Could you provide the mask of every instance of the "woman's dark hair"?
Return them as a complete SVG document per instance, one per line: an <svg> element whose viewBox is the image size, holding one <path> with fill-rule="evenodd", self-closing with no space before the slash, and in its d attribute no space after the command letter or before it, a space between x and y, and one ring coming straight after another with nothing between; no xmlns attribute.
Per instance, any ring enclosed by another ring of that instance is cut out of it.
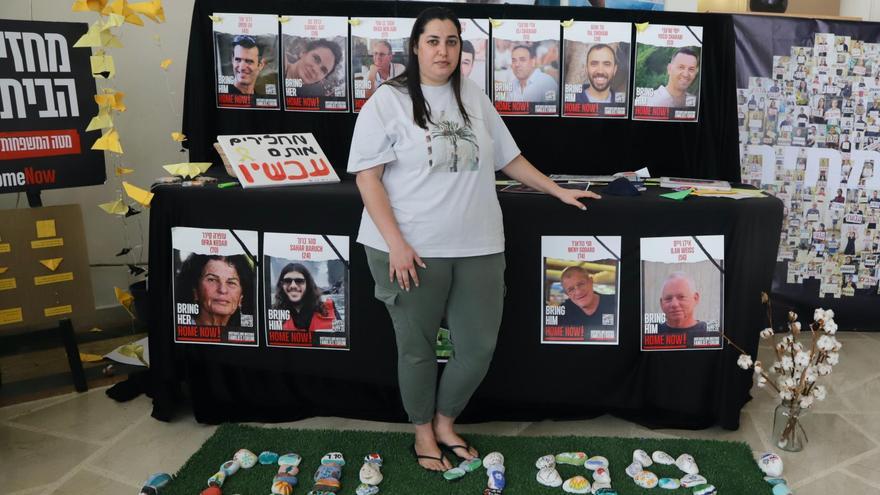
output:
<svg viewBox="0 0 880 495"><path fill-rule="evenodd" d="M334 72L343 56L342 51L338 44L325 39L315 39L306 45L302 55L303 57L307 53L315 49L322 47L330 50L334 57L334 64L326 76Z"/></svg>
<svg viewBox="0 0 880 495"><path fill-rule="evenodd" d="M237 310L227 324L229 326L240 326L240 316L244 308L247 314L253 314L254 310L252 298L254 294L254 275L253 268L245 255L222 256L218 255L205 255L192 253L182 263L175 281L175 303L196 303L194 293L197 289L202 272L209 261L221 261L227 263L235 269L238 275L242 291L242 301Z"/></svg>
<svg viewBox="0 0 880 495"><path fill-rule="evenodd" d="M327 316L324 306L321 302L321 293L308 269L303 265L299 263L288 263L281 271L276 282L275 287L272 305L273 309L286 309L292 311L293 317L298 314L309 315L309 321L314 311L318 311L323 316ZM306 285L303 291L302 306L299 311L294 308L285 292L283 283L285 275L292 272L298 272L302 274L306 281Z"/></svg>
<svg viewBox="0 0 880 495"><path fill-rule="evenodd" d="M413 109L413 119L420 128L427 129L427 122L433 123L430 106L425 99L421 89L420 71L418 58L415 52L418 45L419 38L428 22L435 20L451 20L456 27L460 42L461 24L456 14L449 9L442 7L431 7L422 11L415 20L409 40L408 49L408 61L404 73L388 81L394 87L406 89L412 101ZM461 98L461 81L460 59L450 78L452 87L460 113L466 125L470 125L470 120Z"/></svg>

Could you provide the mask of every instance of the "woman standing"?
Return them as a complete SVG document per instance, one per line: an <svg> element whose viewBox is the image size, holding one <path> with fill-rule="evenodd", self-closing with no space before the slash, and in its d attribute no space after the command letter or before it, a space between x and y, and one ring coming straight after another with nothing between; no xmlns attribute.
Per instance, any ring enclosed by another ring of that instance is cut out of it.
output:
<svg viewBox="0 0 880 495"><path fill-rule="evenodd" d="M441 445L462 459L471 459L479 454L454 431L454 422L487 372L493 354L502 314L504 283L504 239L501 212L494 186L495 172L500 170L510 177L585 210L578 198L599 198L594 193L560 188L525 159L486 95L471 81L461 77L459 61L461 51L460 24L453 11L435 6L422 12L416 20L409 40L410 57L405 73L379 87L358 115L347 170L357 174L357 182L365 207L357 240L365 246L377 298L385 303L394 324L398 353L398 376L403 404L415 430L414 452L423 468L441 471L452 467L440 450ZM455 349L436 388L435 340L440 321L446 315Z"/></svg>

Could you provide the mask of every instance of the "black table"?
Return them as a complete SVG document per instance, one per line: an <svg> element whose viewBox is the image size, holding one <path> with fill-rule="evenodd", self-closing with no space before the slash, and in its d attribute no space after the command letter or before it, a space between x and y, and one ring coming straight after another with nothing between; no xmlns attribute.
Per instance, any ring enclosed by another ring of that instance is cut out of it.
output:
<svg viewBox="0 0 880 495"><path fill-rule="evenodd" d="M182 398L174 392L182 382L188 393L197 421L211 423L226 421L290 421L319 414L389 421L406 421L396 387L396 352L390 320L383 305L373 298L373 286L362 247L354 243L362 205L352 179L339 184L252 190L162 186L155 188L150 221L150 347L154 416L167 421ZM740 408L750 399L751 374L736 367L737 352L727 346L723 351L642 353L639 341L639 237L686 235L725 235L725 330L739 345L753 352L757 349L758 331L766 326L759 293L770 289L783 213L782 203L774 198L742 200L692 197L682 202L658 198L662 190L654 186L638 198L606 196L583 212L544 195L500 193L505 220L508 291L498 345L490 371L460 420L465 421L584 418L609 413L653 427L702 428L717 424L728 429L738 429ZM171 233L172 226L346 235L351 237L350 309L351 351L343 352L269 348L250 348L173 344ZM540 237L544 235L622 235L619 346L540 345Z"/></svg>

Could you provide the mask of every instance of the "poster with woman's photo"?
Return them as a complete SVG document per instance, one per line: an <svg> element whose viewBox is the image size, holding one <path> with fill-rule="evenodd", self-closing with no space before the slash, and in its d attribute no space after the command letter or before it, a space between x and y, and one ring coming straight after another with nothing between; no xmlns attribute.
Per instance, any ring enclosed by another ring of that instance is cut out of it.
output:
<svg viewBox="0 0 880 495"><path fill-rule="evenodd" d="M679 121L697 122L699 113L703 30L701 26L650 24L643 30L636 32L636 51L633 87L633 110L632 115L634 120Z"/></svg>
<svg viewBox="0 0 880 495"><path fill-rule="evenodd" d="M358 112L381 84L403 73L409 58L409 38L414 22L413 18L358 18L351 21L351 66L353 97L353 111Z"/></svg>
<svg viewBox="0 0 880 495"><path fill-rule="evenodd" d="M215 64L217 106L223 108L264 109L280 109L278 46L278 17L274 15L219 13L213 15L214 60Z"/></svg>
<svg viewBox="0 0 880 495"><path fill-rule="evenodd" d="M254 257L258 251L258 239L256 231L173 227L172 232L173 293L174 307L174 340L178 343L191 343L248 346L258 346L257 289L257 274Z"/></svg>
<svg viewBox="0 0 880 495"><path fill-rule="evenodd" d="M642 351L667 350L710 350L723 348L724 262L724 236L713 235L709 236L691 236L644 238L640 239L641 257L641 346Z"/></svg>
<svg viewBox="0 0 880 495"><path fill-rule="evenodd" d="M493 24L492 38L493 42L492 56L493 68L493 99L497 112L502 115L543 115L554 116L559 114L559 79L560 75L559 22L554 20L527 20L505 19Z"/></svg>
<svg viewBox="0 0 880 495"><path fill-rule="evenodd" d="M489 19L468 19L462 18L460 21L462 30L461 35L462 41L460 57L461 78L467 78L475 82L487 94L489 46Z"/></svg>
<svg viewBox="0 0 880 495"><path fill-rule="evenodd" d="M541 242L542 252L541 274L542 286L541 315L541 344L569 344L618 345L619 338L620 251L621 236L542 236Z"/></svg>
<svg viewBox="0 0 880 495"><path fill-rule="evenodd" d="M632 24L627 23L596 21L576 21L571 26L563 28L563 89L563 101L562 116L568 117L627 118L629 105L628 96L629 85Z"/></svg>
<svg viewBox="0 0 880 495"><path fill-rule="evenodd" d="M347 264L349 259L349 238L345 236L266 232L263 236L264 312L266 319L266 340L269 347L349 350L350 346L350 336L347 315L349 307L348 301L349 273Z"/></svg>
<svg viewBox="0 0 880 495"><path fill-rule="evenodd" d="M348 46L348 17L289 16L281 25L282 67L285 109L289 111L310 111L345 112L349 110L348 93L347 54Z"/></svg>

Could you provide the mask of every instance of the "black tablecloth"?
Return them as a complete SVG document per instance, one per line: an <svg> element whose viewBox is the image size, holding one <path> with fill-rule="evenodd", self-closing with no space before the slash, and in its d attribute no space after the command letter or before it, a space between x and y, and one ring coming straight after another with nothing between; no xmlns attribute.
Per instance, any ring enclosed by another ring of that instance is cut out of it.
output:
<svg viewBox="0 0 880 495"><path fill-rule="evenodd" d="M293 420L318 414L395 421L406 421L396 387L396 350L390 321L384 306L373 298L373 286L362 247L354 242L363 204L351 179L339 184L252 190L162 186L155 189L150 221L150 348L155 417L168 420L179 399L172 391L182 382L189 392L195 417L199 422ZM701 428L716 424L729 429L738 429L740 408L749 400L751 374L737 368L735 350L641 353L639 338L639 237L725 234L725 330L738 344L753 352L757 347L758 331L765 326L759 292L769 291L782 217L782 203L772 197L743 201L691 197L682 203L657 197L664 191L653 187L639 198L606 196L583 212L544 195L499 193L505 222L508 290L499 341L490 371L462 416L461 421L562 419L610 413L651 426ZM173 343L171 230L175 226L344 235L351 236L350 316L351 348L349 352L182 344ZM540 237L544 235L622 235L619 346L540 345Z"/></svg>

